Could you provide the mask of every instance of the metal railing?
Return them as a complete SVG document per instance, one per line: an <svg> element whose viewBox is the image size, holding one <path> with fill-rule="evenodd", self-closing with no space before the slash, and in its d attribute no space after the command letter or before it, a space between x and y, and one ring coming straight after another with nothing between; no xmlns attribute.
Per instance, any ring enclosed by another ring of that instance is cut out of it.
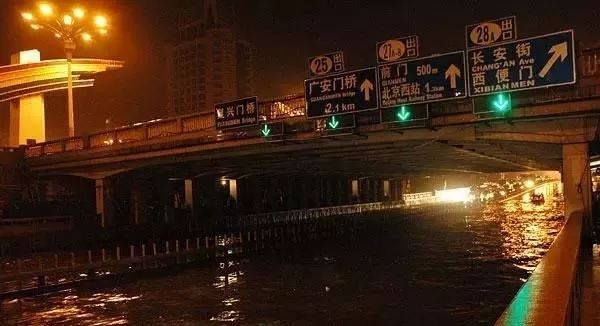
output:
<svg viewBox="0 0 600 326"><path fill-rule="evenodd" d="M214 112L203 112L163 119L158 119L83 136L52 141L25 147L25 157L29 158L92 148L99 148L124 143L140 141L189 133L199 133L199 138L206 138L210 141L217 141L231 139L231 133L223 134L214 129ZM592 86L558 88L535 90L522 94L515 94L512 100L513 106L518 107L580 100L600 97L600 85L590 85ZM305 104L303 95L299 94L279 99L259 102L259 118L264 121L279 120L305 120ZM466 100L435 103L430 106L431 117L456 114L467 114L473 112L474 99L466 99ZM240 130L240 135L248 133ZM253 137L259 137L258 133Z"/></svg>
<svg viewBox="0 0 600 326"><path fill-rule="evenodd" d="M581 305L584 304L581 294L582 286L582 271L581 264L583 221L583 211L576 211L571 215L546 254L530 276L526 283L522 286L510 304L497 321L495 325L581 325Z"/></svg>
<svg viewBox="0 0 600 326"><path fill-rule="evenodd" d="M402 202L398 201L392 202L377 202L369 203L327 207L270 212L246 215L240 217L240 224L242 227L263 225L275 223L298 221L322 217L357 214L385 209L399 208L404 206Z"/></svg>

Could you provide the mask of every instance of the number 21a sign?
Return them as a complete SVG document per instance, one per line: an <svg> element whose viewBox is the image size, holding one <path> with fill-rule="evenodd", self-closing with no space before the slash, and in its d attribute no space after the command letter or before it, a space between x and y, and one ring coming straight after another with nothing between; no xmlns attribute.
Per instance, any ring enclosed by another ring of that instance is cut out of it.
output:
<svg viewBox="0 0 600 326"><path fill-rule="evenodd" d="M330 74L344 71L344 57L342 51L334 52L309 58L308 62L309 68L309 76L312 77L322 76Z"/></svg>

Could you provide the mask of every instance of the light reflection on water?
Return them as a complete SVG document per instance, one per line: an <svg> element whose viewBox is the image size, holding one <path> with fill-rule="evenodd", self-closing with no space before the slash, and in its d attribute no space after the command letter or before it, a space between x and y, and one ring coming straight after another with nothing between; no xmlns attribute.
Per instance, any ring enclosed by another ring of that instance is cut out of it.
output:
<svg viewBox="0 0 600 326"><path fill-rule="evenodd" d="M236 254L239 250L223 249L211 268L196 267L177 274L142 279L100 291L72 290L48 296L3 302L0 323L91 325L147 324L160 325L236 324L241 323L250 325L363 324L369 322L377 324L492 324L543 255L562 226L562 204L554 201L549 194L543 206L517 200L488 205L478 212L424 217L412 219L379 219L373 218L358 220L358 232L343 237L301 244L285 249L280 248L261 255ZM218 244L229 245L230 241L222 239Z"/></svg>

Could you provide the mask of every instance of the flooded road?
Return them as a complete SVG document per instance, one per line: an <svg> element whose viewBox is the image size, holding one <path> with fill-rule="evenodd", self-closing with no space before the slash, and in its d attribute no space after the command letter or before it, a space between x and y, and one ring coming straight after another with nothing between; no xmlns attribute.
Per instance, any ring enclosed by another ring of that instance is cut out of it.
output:
<svg viewBox="0 0 600 326"><path fill-rule="evenodd" d="M253 325L361 325L368 323L393 325L440 324L463 325L489 325L495 321L544 254L563 224L561 203L548 201L542 205L524 203L519 199L466 212L414 218L387 216L373 216L355 219L355 231L329 238L294 245L278 246L260 252L221 257L207 266L194 266L170 275L152 277L97 290L71 290L51 295L2 302L0 314L2 324L14 325L19 324L116 325L120 324L147 325L207 325L223 323Z"/></svg>

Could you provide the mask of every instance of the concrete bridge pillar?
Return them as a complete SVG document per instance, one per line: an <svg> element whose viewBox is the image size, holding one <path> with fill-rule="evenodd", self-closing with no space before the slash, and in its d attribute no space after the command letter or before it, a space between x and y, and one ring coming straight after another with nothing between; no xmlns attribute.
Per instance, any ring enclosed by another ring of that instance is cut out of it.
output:
<svg viewBox="0 0 600 326"><path fill-rule="evenodd" d="M356 203L360 202L360 183L358 179L355 179L351 180L351 194L350 203Z"/></svg>
<svg viewBox="0 0 600 326"><path fill-rule="evenodd" d="M585 219L584 226L584 234L588 237L591 233L591 193L592 189L591 174L589 163L589 149L587 143L579 143L575 144L564 144L562 148L562 156L563 160L562 171L562 178L565 203L565 214L567 217L573 212L579 210L583 210Z"/></svg>
<svg viewBox="0 0 600 326"><path fill-rule="evenodd" d="M185 179L184 182L184 203L185 207L189 210L192 216L194 216L194 196L193 185L194 187L193 179Z"/></svg>
<svg viewBox="0 0 600 326"><path fill-rule="evenodd" d="M108 178L101 179L95 179L96 199L96 213L99 218L99 223L101 227L106 227L112 223L112 216L113 212L111 200L110 201L111 195L110 183Z"/></svg>
<svg viewBox="0 0 600 326"><path fill-rule="evenodd" d="M24 96L14 100L10 101L9 122L9 146L15 147L26 144L29 138L38 142L42 142L46 141L45 132L45 119L44 94L36 94L34 95ZM40 52L37 50L29 50L16 53L11 56L11 64L20 64L31 63L40 61Z"/></svg>
<svg viewBox="0 0 600 326"><path fill-rule="evenodd" d="M325 205L323 206L333 206L335 201L333 187L334 178L330 177L325 177L324 180L325 192L324 190L325 196Z"/></svg>
<svg viewBox="0 0 600 326"><path fill-rule="evenodd" d="M336 192L337 192L336 196L336 200L335 204L338 205L344 205L343 199L345 190L343 186L344 178L342 177L338 177L336 181L337 181L336 188Z"/></svg>
<svg viewBox="0 0 600 326"><path fill-rule="evenodd" d="M389 178L385 180L383 180L383 196L382 200L386 201L391 199L390 182Z"/></svg>

